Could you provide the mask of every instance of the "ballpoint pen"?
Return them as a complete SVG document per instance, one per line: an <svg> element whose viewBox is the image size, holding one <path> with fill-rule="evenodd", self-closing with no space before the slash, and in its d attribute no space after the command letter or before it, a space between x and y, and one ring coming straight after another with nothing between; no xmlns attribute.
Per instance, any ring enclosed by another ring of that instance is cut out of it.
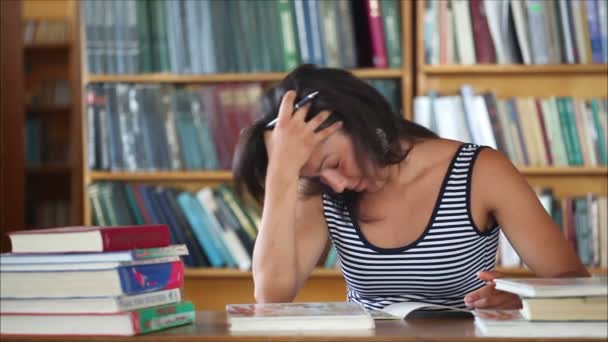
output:
<svg viewBox="0 0 608 342"><path fill-rule="evenodd" d="M315 92L309 94L299 101L294 105L294 112L309 103L317 96L319 92L315 90ZM278 120L278 117L270 121L266 126L266 128L274 128Z"/></svg>

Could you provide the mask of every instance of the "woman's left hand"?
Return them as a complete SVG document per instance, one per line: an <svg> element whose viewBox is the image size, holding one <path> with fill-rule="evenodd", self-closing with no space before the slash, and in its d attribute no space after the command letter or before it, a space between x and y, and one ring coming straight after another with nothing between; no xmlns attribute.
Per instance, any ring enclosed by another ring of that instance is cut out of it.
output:
<svg viewBox="0 0 608 342"><path fill-rule="evenodd" d="M466 306L472 309L500 309L513 310L522 308L522 304L519 296L511 293L500 291L495 289L494 279L499 278L502 276L499 272L491 271L482 271L478 273L478 277L486 282L485 286L466 295L464 299Z"/></svg>

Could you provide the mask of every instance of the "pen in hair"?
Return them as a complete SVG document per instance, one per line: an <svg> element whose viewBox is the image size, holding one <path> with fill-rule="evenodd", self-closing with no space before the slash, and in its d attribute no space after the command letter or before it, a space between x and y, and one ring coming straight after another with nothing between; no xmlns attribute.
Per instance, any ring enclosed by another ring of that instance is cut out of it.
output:
<svg viewBox="0 0 608 342"><path fill-rule="evenodd" d="M316 92L311 93L303 98L294 105L294 111L299 109L310 102L318 95L319 91L314 91ZM275 126L278 120L278 117L270 121L265 127L270 128Z"/></svg>

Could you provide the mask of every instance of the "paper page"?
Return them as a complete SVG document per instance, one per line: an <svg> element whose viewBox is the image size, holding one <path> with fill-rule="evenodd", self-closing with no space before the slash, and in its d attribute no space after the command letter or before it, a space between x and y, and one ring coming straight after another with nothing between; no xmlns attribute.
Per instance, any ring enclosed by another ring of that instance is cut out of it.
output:
<svg viewBox="0 0 608 342"><path fill-rule="evenodd" d="M452 311L456 311L460 312L471 313L471 311L454 307L425 303L417 302L402 302L387 306L380 311L405 319L410 313L419 309L427 308L436 309L446 309Z"/></svg>

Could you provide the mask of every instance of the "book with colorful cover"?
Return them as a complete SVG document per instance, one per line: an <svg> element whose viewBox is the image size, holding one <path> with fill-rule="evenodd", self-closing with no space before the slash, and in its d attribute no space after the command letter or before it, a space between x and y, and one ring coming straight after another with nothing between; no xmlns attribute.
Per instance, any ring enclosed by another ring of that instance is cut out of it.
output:
<svg viewBox="0 0 608 342"><path fill-rule="evenodd" d="M113 269L122 267L143 265L156 264L171 263L180 261L180 256L171 256L169 257L160 258L128 261L118 261L96 262L77 262L55 263L33 263L11 264L0 264L0 272L54 272L77 271L89 271Z"/></svg>
<svg viewBox="0 0 608 342"><path fill-rule="evenodd" d="M181 302L181 290L176 288L162 291L144 293L135 295L126 295L99 297L80 297L58 298L3 298L0 302L0 315L9 314L72 314L76 313L80 314L93 313L113 313L137 310L145 308Z"/></svg>
<svg viewBox="0 0 608 342"><path fill-rule="evenodd" d="M170 235L168 226L163 224L156 225L110 226L84 226L15 231L9 233L13 253L55 253L78 252L102 252L119 251L148 248L163 247L170 245Z"/></svg>
<svg viewBox="0 0 608 342"><path fill-rule="evenodd" d="M536 338L550 337L571 338L604 338L608 337L608 321L587 321L569 322L563 321L541 322L535 322L526 320L518 310L475 310L475 324L482 336L493 337L506 337L513 338L517 337Z"/></svg>
<svg viewBox="0 0 608 342"><path fill-rule="evenodd" d="M0 334L5 335L86 335L99 336L131 336L153 332L173 327L192 323L195 319L194 305L190 302L181 302L172 304L125 312L106 314L2 314L0 322Z"/></svg>
<svg viewBox="0 0 608 342"><path fill-rule="evenodd" d="M63 253L53 254L31 253L6 253L0 254L0 265L25 264L50 264L73 263L119 262L145 260L187 255L189 251L184 244L179 245L173 245L165 247L138 249L123 251L99 253Z"/></svg>
<svg viewBox="0 0 608 342"><path fill-rule="evenodd" d="M360 304L349 302L326 302L322 303L282 303L260 304L228 304L226 308L231 331L266 331L289 330L348 330L371 329L375 327L373 318Z"/></svg>
<svg viewBox="0 0 608 342"><path fill-rule="evenodd" d="M608 296L608 277L604 276L593 276L595 277L573 278L500 278L495 280L497 290L513 293L523 297L571 297L594 296Z"/></svg>
<svg viewBox="0 0 608 342"><path fill-rule="evenodd" d="M90 297L117 296L127 294L137 294L179 288L183 284L184 270L183 262L179 260L174 262L126 266L122 266L104 269L82 270L66 270L48 271L50 270L19 272L0 272L0 298L47 298L70 297Z"/></svg>

